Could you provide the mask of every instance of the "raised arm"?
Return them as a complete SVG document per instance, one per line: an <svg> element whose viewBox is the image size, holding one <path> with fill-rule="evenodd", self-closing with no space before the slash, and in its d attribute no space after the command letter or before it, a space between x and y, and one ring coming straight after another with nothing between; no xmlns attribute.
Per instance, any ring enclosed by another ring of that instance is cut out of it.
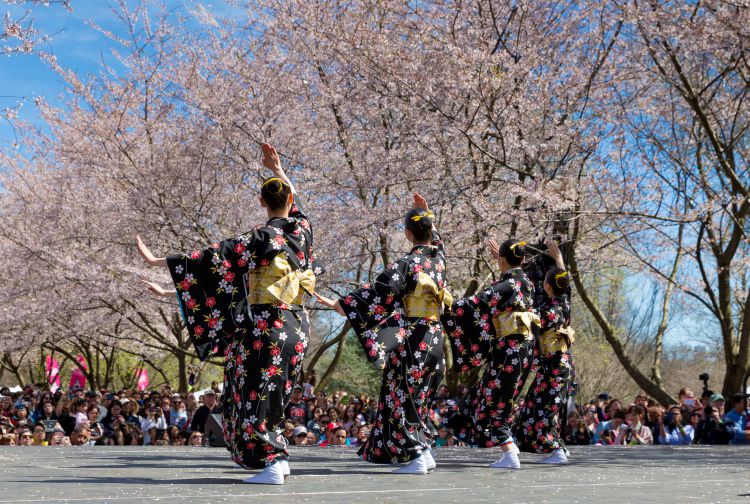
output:
<svg viewBox="0 0 750 504"><path fill-rule="evenodd" d="M414 208L422 210L429 212L429 207L427 202L425 198L418 193L413 193L414 204ZM433 237L432 244L437 247L444 253L444 244L438 232L433 220L432 231Z"/></svg>
<svg viewBox="0 0 750 504"><path fill-rule="evenodd" d="M275 177L277 177L289 185L292 193L296 195L297 192L294 186L286 174L281 165L280 158L275 148L269 144L265 143L261 146L263 155L262 162L264 166L271 170Z"/></svg>
<svg viewBox="0 0 750 504"><path fill-rule="evenodd" d="M149 266L160 266L164 267L167 266L166 257L156 257L145 244L140 236L136 234L136 242L137 248L139 252L145 261Z"/></svg>
<svg viewBox="0 0 750 504"><path fill-rule="evenodd" d="M563 270L566 270L566 266L565 266L561 252L558 246L554 240L548 238L545 242L545 244L547 247L549 255L555 262L557 267Z"/></svg>

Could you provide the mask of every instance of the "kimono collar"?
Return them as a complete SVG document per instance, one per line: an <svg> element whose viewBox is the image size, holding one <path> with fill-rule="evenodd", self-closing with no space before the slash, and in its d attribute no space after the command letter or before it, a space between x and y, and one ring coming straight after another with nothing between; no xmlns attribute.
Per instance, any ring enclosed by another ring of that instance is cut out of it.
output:
<svg viewBox="0 0 750 504"><path fill-rule="evenodd" d="M514 277L519 277L524 275L523 269L519 266L510 269L505 272L501 278L506 279Z"/></svg>
<svg viewBox="0 0 750 504"><path fill-rule="evenodd" d="M410 252L410 254L415 254L428 256L435 257L438 249L433 245L415 245Z"/></svg>
<svg viewBox="0 0 750 504"><path fill-rule="evenodd" d="M285 218L281 217L273 217L266 222L266 226L279 227L283 229L288 227L292 229L296 226L297 222L296 218L290 217Z"/></svg>

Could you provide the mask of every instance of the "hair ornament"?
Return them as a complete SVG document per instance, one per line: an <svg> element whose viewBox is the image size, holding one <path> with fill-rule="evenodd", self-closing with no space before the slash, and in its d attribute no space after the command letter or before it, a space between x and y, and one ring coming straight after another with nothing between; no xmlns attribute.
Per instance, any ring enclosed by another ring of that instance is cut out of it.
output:
<svg viewBox="0 0 750 504"><path fill-rule="evenodd" d="M411 220L415 222L419 222L424 218L430 218L434 217L434 215L432 211L426 211L428 212L411 217Z"/></svg>
<svg viewBox="0 0 750 504"><path fill-rule="evenodd" d="M515 248L518 246L526 246L526 242L525 241L521 241L510 246L509 248L513 253L515 257L520 258L524 256L520 255L516 254Z"/></svg>
<svg viewBox="0 0 750 504"><path fill-rule="evenodd" d="M283 188L284 184L283 180L277 177L272 177L265 181L261 187L262 189L266 187L269 183L274 182L274 181L279 183L279 187L277 191L268 191L272 194L276 194L280 193Z"/></svg>
<svg viewBox="0 0 750 504"><path fill-rule="evenodd" d="M560 278L563 278L568 276L568 271L564 271L560 273L559 273L554 276L555 280L555 284L556 284L558 288L562 288L561 287L558 282Z"/></svg>

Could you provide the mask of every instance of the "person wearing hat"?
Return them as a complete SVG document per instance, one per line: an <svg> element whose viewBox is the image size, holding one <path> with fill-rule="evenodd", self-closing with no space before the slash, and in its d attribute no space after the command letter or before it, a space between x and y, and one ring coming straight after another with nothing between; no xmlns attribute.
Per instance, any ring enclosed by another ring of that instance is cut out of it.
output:
<svg viewBox="0 0 750 504"><path fill-rule="evenodd" d="M717 409L721 417L723 417L725 412L725 399L722 395L718 393L714 393L710 398L710 402L711 406Z"/></svg>
<svg viewBox="0 0 750 504"><path fill-rule="evenodd" d="M211 414L221 414L222 410L220 405L217 402L216 392L212 389L208 389L203 395L202 398L203 404L197 408L193 416L190 426L190 430L193 432L197 431L205 435L205 425L208 419Z"/></svg>
<svg viewBox="0 0 750 504"><path fill-rule="evenodd" d="M21 422L28 422L28 416L29 410L26 404L21 402L15 404L15 415L13 419L12 418L12 423L17 426Z"/></svg>
<svg viewBox="0 0 750 504"><path fill-rule="evenodd" d="M709 404L703 408L703 417L698 423L695 429L694 443L699 444L711 445L722 444L729 444L732 438L732 431L729 425L723 421L718 408L715 404L719 403L723 405L723 396L713 393L711 397L716 397L716 402L709 400Z"/></svg>
<svg viewBox="0 0 750 504"><path fill-rule="evenodd" d="M333 422L328 422L325 427L324 435L320 437L320 442L319 440L318 446L324 447L329 445L333 437L333 433L337 427L337 424Z"/></svg>
<svg viewBox="0 0 750 504"><path fill-rule="evenodd" d="M49 446L62 446L62 441L65 436L65 432L62 428L56 427L48 436L47 441Z"/></svg>
<svg viewBox="0 0 750 504"><path fill-rule="evenodd" d="M307 444L307 436L308 432L305 426L299 426L295 427L293 431L293 435L294 445L301 446Z"/></svg>

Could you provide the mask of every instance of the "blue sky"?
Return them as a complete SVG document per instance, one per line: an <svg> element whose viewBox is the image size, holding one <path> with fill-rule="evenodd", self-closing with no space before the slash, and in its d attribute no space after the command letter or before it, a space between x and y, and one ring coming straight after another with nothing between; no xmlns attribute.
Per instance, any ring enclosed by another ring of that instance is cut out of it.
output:
<svg viewBox="0 0 750 504"><path fill-rule="evenodd" d="M92 22L115 33L120 32L118 21L112 9L116 2L109 0L72 0L72 14L57 6L34 6L30 8L35 27L52 38L40 47L43 51L54 54L60 64L81 74L96 73L102 60L111 61L110 51L115 44L87 23ZM33 55L16 55L0 58L0 110L24 102L18 113L22 119L42 124L33 104L33 97L41 95L54 104L62 89L62 82L37 56ZM222 0L198 2L210 11L220 15L228 14L236 8L229 6ZM7 121L1 120L0 125L0 145L5 146L15 141L14 131ZM169 11L179 10L186 15L197 2L166 0L164 3ZM0 9L0 16L9 11L17 20L29 7L7 6L3 3ZM134 0L126 0L127 5L132 8L141 2Z"/></svg>

